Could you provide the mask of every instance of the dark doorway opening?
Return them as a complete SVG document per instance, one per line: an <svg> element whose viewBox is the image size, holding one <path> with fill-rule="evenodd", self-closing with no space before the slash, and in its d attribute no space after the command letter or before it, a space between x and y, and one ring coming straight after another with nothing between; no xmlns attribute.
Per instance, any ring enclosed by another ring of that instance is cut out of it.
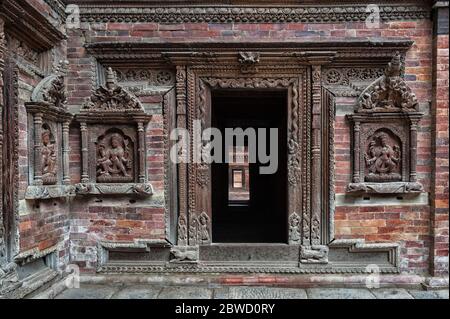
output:
<svg viewBox="0 0 450 319"><path fill-rule="evenodd" d="M222 142L222 163L211 163L212 185L212 240L216 243L287 243L287 148L287 91L227 90L212 91L211 101L212 109L212 127L217 127L225 138L225 128L242 128L245 132L246 128L254 128L256 132L256 155L259 150L258 139L263 136L257 129L265 129L266 135L266 155L270 150L269 128L276 128L278 132L276 155L271 154L271 159L277 160L278 165L275 174L261 174L260 168L270 164L261 162L259 156L255 156L256 161L252 162L249 145L250 138L245 138L245 145L238 145L226 150L225 142ZM225 157L239 160L225 162Z"/></svg>

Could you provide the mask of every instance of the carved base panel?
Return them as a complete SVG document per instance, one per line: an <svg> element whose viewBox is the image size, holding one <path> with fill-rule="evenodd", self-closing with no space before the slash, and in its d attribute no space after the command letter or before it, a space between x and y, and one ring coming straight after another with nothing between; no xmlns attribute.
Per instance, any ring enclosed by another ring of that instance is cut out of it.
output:
<svg viewBox="0 0 450 319"><path fill-rule="evenodd" d="M25 195L25 199L32 200L48 199L75 196L75 187L71 185L57 185L37 186L32 185L27 187Z"/></svg>
<svg viewBox="0 0 450 319"><path fill-rule="evenodd" d="M153 186L149 183L109 183L80 183L75 185L75 191L77 195L94 195L103 194L107 195L120 194L133 194L143 196L149 196L153 194Z"/></svg>
<svg viewBox="0 0 450 319"><path fill-rule="evenodd" d="M416 193L418 194L424 191L423 187L420 183L416 182L392 182L390 183L350 183L347 187L347 192L351 193L386 194L395 194Z"/></svg>
<svg viewBox="0 0 450 319"><path fill-rule="evenodd" d="M215 244L203 246L175 246L171 247L158 245L154 247L150 244L148 248L137 252L132 243L127 249L123 244L119 253L103 245L99 245L99 254L103 257L99 260L98 273L215 273L298 273L371 273L375 265L381 273L399 273L399 245L390 243L376 244L367 244L362 240L336 240L328 246L323 245L303 246L280 244Z"/></svg>

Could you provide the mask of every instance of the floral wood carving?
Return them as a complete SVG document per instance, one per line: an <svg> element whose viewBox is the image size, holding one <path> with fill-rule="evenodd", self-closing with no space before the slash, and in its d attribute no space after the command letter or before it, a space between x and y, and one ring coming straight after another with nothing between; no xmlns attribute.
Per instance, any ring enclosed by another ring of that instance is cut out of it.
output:
<svg viewBox="0 0 450 319"><path fill-rule="evenodd" d="M418 104L416 96L414 94L401 76L402 63L400 54L397 52L388 66L385 71L385 74L379 78L363 91L358 100L358 112L373 112L418 111Z"/></svg>
<svg viewBox="0 0 450 319"><path fill-rule="evenodd" d="M114 71L109 67L106 74L106 81L105 86L100 86L92 95L89 102L84 105L84 109L91 111L95 111L99 112L104 111L116 111L120 112L128 110L132 111L135 110L141 110L142 108L140 101L136 97L120 86L118 86Z"/></svg>

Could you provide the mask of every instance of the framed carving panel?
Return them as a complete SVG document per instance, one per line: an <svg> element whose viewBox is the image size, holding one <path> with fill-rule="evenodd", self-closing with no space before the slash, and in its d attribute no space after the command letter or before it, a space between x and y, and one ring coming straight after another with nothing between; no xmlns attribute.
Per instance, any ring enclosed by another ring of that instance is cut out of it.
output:
<svg viewBox="0 0 450 319"><path fill-rule="evenodd" d="M72 116L68 111L66 105L66 94L64 82L64 65L60 65L57 69L56 73L46 77L37 85L32 93L31 101L24 104L29 115L29 139L30 143L29 148L31 154L29 171L30 175L30 185L27 189L25 196L26 199L43 199L70 196L74 195L73 188L70 184L69 165L69 126Z"/></svg>
<svg viewBox="0 0 450 319"><path fill-rule="evenodd" d="M385 193L419 193L423 191L422 185L416 179L417 145L417 126L422 115L418 110L418 104L415 96L401 76L402 62L399 54L397 53L387 67L384 74L367 87L360 95L355 113L348 116L353 125L353 181L347 187L348 192Z"/></svg>
<svg viewBox="0 0 450 319"><path fill-rule="evenodd" d="M146 114L139 100L132 94L117 84L115 72L108 67L105 86L100 86L93 94L76 118L80 124L82 148L82 170L81 183L75 186L77 194L135 194L144 196L153 194L152 186L147 182L145 142L145 128L151 116Z"/></svg>

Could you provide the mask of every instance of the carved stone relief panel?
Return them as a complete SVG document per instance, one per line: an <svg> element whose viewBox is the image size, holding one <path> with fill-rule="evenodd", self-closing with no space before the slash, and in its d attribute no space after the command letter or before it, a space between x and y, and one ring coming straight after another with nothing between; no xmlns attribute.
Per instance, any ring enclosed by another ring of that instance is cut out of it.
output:
<svg viewBox="0 0 450 319"><path fill-rule="evenodd" d="M397 53L387 67L383 75L367 87L359 96L355 113L348 116L353 125L353 182L349 184L347 190L351 192L388 193L417 193L423 191L422 185L417 182L416 172L417 152L417 125L422 115L418 110L418 103L416 97L401 76L402 62L401 55Z"/></svg>
<svg viewBox="0 0 450 319"><path fill-rule="evenodd" d="M152 195L152 187L147 181L145 143L145 128L151 116L146 114L138 98L117 83L115 72L108 67L105 86L98 87L76 117L80 124L82 147L82 170L81 183L76 186L76 194L129 194Z"/></svg>
<svg viewBox="0 0 450 319"><path fill-rule="evenodd" d="M40 81L33 91L31 97L31 101L24 103L29 114L30 130L29 144L30 154L34 154L30 158L30 164L31 181L25 195L26 199L42 199L73 195L73 190L70 185L69 164L69 138L68 136L69 126L72 116L67 110L66 103L66 94L64 82L65 66L65 62L60 62L60 66L57 69L57 73L49 75Z"/></svg>

